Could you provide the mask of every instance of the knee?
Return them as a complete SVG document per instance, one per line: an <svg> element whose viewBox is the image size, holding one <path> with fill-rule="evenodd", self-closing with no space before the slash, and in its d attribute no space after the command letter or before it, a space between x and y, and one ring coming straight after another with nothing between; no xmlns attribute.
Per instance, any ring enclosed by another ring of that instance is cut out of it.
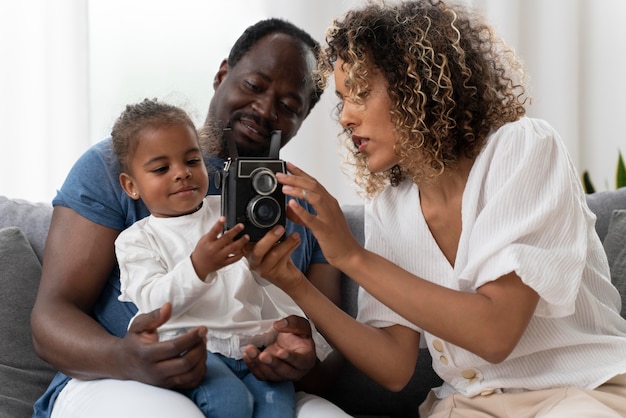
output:
<svg viewBox="0 0 626 418"><path fill-rule="evenodd" d="M254 409L254 398L243 383L238 379L231 379L227 382L222 382L218 387L214 385L209 387L200 387L193 392L191 398L202 411L207 416L218 418L252 417Z"/></svg>

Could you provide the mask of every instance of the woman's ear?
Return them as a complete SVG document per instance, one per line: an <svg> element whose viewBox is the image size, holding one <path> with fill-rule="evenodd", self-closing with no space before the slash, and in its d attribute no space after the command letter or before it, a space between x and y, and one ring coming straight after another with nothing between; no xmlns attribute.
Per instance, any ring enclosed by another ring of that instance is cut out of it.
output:
<svg viewBox="0 0 626 418"><path fill-rule="evenodd" d="M137 201L140 197L134 180L128 173L122 172L119 176L120 185L124 191L130 198Z"/></svg>

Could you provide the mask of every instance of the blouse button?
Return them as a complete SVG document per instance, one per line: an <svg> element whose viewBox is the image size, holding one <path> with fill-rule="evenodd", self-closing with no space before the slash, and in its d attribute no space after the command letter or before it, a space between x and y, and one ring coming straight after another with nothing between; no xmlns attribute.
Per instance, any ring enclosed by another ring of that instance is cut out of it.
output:
<svg viewBox="0 0 626 418"><path fill-rule="evenodd" d="M444 365L448 365L448 360L445 356L441 355L439 359L442 364Z"/></svg>
<svg viewBox="0 0 626 418"><path fill-rule="evenodd" d="M443 352L444 347L442 341L438 339L435 339L433 342L433 347L439 352Z"/></svg>
<svg viewBox="0 0 626 418"><path fill-rule="evenodd" d="M474 370L470 369L466 369L461 372L462 377L469 380L474 379L472 378L476 377L476 373Z"/></svg>

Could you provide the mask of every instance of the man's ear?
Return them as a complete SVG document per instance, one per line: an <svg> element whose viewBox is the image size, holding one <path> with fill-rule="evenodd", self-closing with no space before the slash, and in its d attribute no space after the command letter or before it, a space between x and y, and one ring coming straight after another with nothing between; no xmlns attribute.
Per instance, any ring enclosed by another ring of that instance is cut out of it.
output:
<svg viewBox="0 0 626 418"><path fill-rule="evenodd" d="M229 68L227 59L224 59L220 65L219 69L214 78L213 85L214 89L218 89L217 88L221 83L228 72Z"/></svg>
<svg viewBox="0 0 626 418"><path fill-rule="evenodd" d="M134 180L128 173L122 172L119 176L120 185L124 191L130 198L137 201L140 197Z"/></svg>

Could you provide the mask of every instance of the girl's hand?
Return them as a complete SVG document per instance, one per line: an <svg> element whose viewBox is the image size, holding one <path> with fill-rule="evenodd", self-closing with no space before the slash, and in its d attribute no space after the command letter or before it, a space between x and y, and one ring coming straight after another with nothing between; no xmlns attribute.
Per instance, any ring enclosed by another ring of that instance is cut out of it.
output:
<svg viewBox="0 0 626 418"><path fill-rule="evenodd" d="M244 224L238 224L226 232L223 232L224 226L226 222L226 218L222 215L209 231L203 236L199 240L191 256L192 263L196 272L200 278L204 279L211 273L215 272L221 268L239 261L244 255L245 249L249 239L249 235L244 235L238 239L234 239L244 228Z"/></svg>
<svg viewBox="0 0 626 418"><path fill-rule="evenodd" d="M290 200L287 209L287 215L289 219L310 229L317 239L328 262L336 268L341 269L341 264L362 248L353 235L346 221L341 208L336 199L315 179L291 163L287 163L287 169L291 174L276 173L279 182L283 184L283 192L287 195L308 201L316 211L316 216L310 213L295 200Z"/></svg>

